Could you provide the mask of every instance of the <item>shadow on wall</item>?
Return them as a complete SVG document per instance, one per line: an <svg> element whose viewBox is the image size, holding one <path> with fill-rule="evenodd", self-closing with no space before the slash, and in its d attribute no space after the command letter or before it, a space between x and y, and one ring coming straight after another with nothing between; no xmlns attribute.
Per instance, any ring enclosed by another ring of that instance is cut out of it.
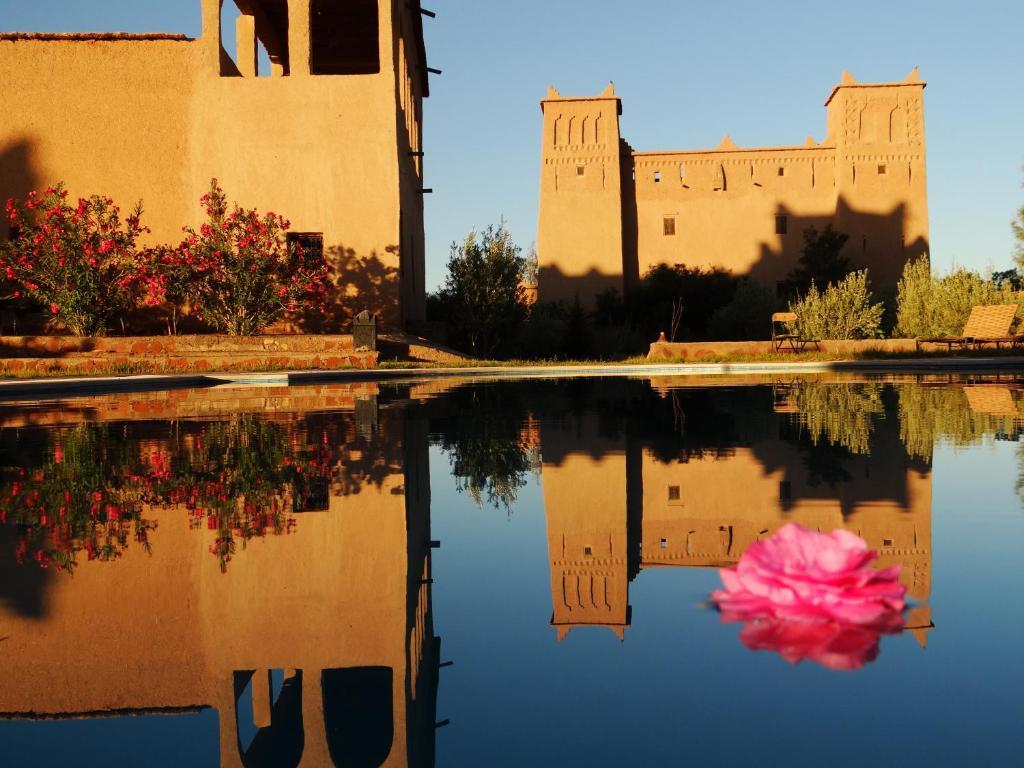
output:
<svg viewBox="0 0 1024 768"><path fill-rule="evenodd" d="M539 293L538 300L542 302L563 301L572 304L578 297L583 305L589 307L594 306L592 298L609 289L615 289L620 295L623 291L623 276L618 274L605 274L593 269L583 275L566 275L557 266L542 266L539 271Z"/></svg>
<svg viewBox="0 0 1024 768"><path fill-rule="evenodd" d="M34 159L34 142L27 138L20 138L0 147L0 207L11 198L23 200L27 197L29 192L39 188L41 183ZM0 301L0 334L35 333L43 331L46 327L46 317L37 312L26 312L22 303L12 300ZM0 222L0 243L6 242L11 234L5 217Z"/></svg>
<svg viewBox="0 0 1024 768"><path fill-rule="evenodd" d="M47 602L47 593L53 574L53 570L36 567L34 563L22 564L17 562L14 554L19 542L19 531L15 525L1 525L0 530L0 604L20 616L35 619L43 619L48 615ZM0 628L0 638L4 634Z"/></svg>
<svg viewBox="0 0 1024 768"><path fill-rule="evenodd" d="M325 258L328 265L328 295L321 314L320 307L301 313L295 320L296 330L307 332L351 332L353 317L365 309L378 316L378 322L386 327L397 328L401 327L399 269L386 263L375 250L366 255L361 255L354 249L338 245L326 249ZM398 253L398 246L389 246L384 249L387 254Z"/></svg>
<svg viewBox="0 0 1024 768"><path fill-rule="evenodd" d="M820 231L830 223L836 231L850 236L840 254L849 259L852 270L868 269L872 288L877 292L894 289L900 278L906 262L928 252L929 242L921 236L909 242L905 236L907 221L905 204L899 204L886 213L873 213L857 210L840 196L835 216L817 216L799 215L781 204L776 210L777 223L784 227L785 232L776 236L782 243L782 247L766 242L760 243L758 259L746 274L758 281L771 286L785 280L791 271L796 268L803 249L803 232L811 226Z"/></svg>
<svg viewBox="0 0 1024 768"><path fill-rule="evenodd" d="M26 198L29 192L38 188L39 176L35 169L33 143L25 138L20 138L0 148L0 197L4 203L12 197L22 200ZM0 227L0 240L6 240L8 236L6 221Z"/></svg>

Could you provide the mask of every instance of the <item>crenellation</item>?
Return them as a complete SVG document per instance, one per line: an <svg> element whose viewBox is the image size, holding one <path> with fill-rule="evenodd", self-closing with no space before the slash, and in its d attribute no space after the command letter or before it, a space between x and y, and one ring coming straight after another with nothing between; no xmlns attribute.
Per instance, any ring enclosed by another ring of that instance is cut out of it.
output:
<svg viewBox="0 0 1024 768"><path fill-rule="evenodd" d="M606 173L617 166L618 183L589 187L562 183L557 174L542 175L538 254L541 268L540 297L544 300L590 301L607 287L623 291L657 263L720 267L774 286L796 266L805 228L832 225L850 236L846 251L854 268L868 268L874 286L883 290L894 286L906 261L928 251L928 231L924 148L922 82L915 71L903 83L859 84L847 71L826 102L827 136L820 144L809 135L802 146L738 147L727 134L713 150L635 151L613 128L622 153L619 159L600 158ZM586 120L594 114L621 114L621 102L610 87L597 97L563 97L552 87L542 105L546 132L557 134L564 120ZM543 152L542 168L549 168L553 157L571 151L575 164L586 165L586 156L600 153L600 147L572 144L558 144ZM664 227L665 216L677 218L682 226ZM891 166L878 173L877 164ZM778 218L787 220L780 232Z"/></svg>

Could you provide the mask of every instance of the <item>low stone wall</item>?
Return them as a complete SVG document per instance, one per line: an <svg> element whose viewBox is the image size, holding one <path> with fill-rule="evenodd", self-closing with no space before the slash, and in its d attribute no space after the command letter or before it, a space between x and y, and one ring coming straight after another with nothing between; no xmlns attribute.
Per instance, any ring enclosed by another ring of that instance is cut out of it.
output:
<svg viewBox="0 0 1024 768"><path fill-rule="evenodd" d="M249 337L210 335L182 335L177 336L121 337L21 336L0 336L0 374L24 374L36 372L85 374L120 369L126 372L139 368L152 372L194 372L305 369L376 368L378 353L355 349L352 335L259 336Z"/></svg>
<svg viewBox="0 0 1024 768"><path fill-rule="evenodd" d="M647 357L651 360L694 361L725 357L759 357L773 352L772 341L745 341L741 342L655 342L651 344ZM878 339L867 340L820 341L820 349L821 353L848 356L872 352L896 353L905 352L913 353L916 349L915 339ZM807 345L807 351L816 351L815 344ZM783 350L780 355L790 354L789 350Z"/></svg>

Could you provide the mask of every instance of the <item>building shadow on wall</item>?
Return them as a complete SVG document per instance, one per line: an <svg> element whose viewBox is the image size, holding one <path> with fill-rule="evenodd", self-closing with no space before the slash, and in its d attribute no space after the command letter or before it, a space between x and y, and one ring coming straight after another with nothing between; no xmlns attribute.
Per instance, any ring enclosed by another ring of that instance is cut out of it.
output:
<svg viewBox="0 0 1024 768"><path fill-rule="evenodd" d="M386 263L376 250L360 255L355 249L337 245L326 249L325 260L328 265L328 295L321 314L319 306L303 312L297 318L298 329L305 332L350 332L353 318L364 309L378 316L378 321L387 326L396 327L400 326L400 282L399 269ZM398 246L388 246L383 250L388 254L398 253Z"/></svg>
<svg viewBox="0 0 1024 768"><path fill-rule="evenodd" d="M37 619L45 618L48 613L46 594L53 575L53 570L37 567L35 563L20 563L16 561L15 553L19 543L20 534L17 526L6 524L0 526L0 604L22 617ZM4 634L0 628L0 637Z"/></svg>
<svg viewBox="0 0 1024 768"><path fill-rule="evenodd" d="M12 198L21 201L25 200L30 192L39 188L41 183L34 157L34 142L27 138L22 137L0 147L0 206ZM26 312L22 302L15 300L0 300L0 334L29 333L39 332L45 325L42 314L34 312ZM6 242L10 235L8 224L5 216L0 222L0 243ZM0 356L10 356L8 350L0 349ZM2 290L3 294L8 294L8 290Z"/></svg>
<svg viewBox="0 0 1024 768"><path fill-rule="evenodd" d="M900 204L883 213L861 211L850 205L845 198L839 197L835 216L803 215L783 205L776 207L775 216L785 221L785 233L775 236L778 242L762 242L759 246L759 256L746 275L767 285L779 286L797 266L803 251L805 231L812 227L820 232L829 224L837 231L850 236L840 254L848 259L853 270L868 269L872 287L877 291L889 291L894 289L902 274L903 266L907 261L928 253L929 245L927 239L920 237L908 241L905 235L907 223L906 205Z"/></svg>
<svg viewBox="0 0 1024 768"><path fill-rule="evenodd" d="M556 266L542 266L539 271L539 293L538 300L544 302L563 301L572 304L578 299L584 306L593 307L592 298L607 290L612 289L621 294L623 290L623 276L619 274L605 274L593 269L582 275L566 275Z"/></svg>

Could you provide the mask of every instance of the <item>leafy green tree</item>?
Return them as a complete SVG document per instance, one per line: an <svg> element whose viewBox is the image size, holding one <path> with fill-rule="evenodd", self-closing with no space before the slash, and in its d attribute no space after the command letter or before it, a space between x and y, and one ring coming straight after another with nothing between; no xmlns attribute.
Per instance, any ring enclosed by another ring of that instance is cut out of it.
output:
<svg viewBox="0 0 1024 768"><path fill-rule="evenodd" d="M521 280L526 268L526 260L521 255L521 249L512 242L511 235L503 223L498 226L490 226L480 234L473 229L461 244L452 243L446 282L440 293L448 320L450 337L454 345L461 346L475 356L494 356L511 344L526 315L526 308Z"/></svg>
<svg viewBox="0 0 1024 768"><path fill-rule="evenodd" d="M1011 223L1011 225L1015 240L1014 253L1014 259L1020 272L1024 272L1024 205L1018 210L1016 218Z"/></svg>
<svg viewBox="0 0 1024 768"><path fill-rule="evenodd" d="M812 283L826 288L843 280L851 272L849 259L843 256L841 252L850 235L836 231L830 224L819 232L813 225L803 230L804 244L798 267L790 273L787 281L791 290L798 295L804 295L810 288Z"/></svg>

